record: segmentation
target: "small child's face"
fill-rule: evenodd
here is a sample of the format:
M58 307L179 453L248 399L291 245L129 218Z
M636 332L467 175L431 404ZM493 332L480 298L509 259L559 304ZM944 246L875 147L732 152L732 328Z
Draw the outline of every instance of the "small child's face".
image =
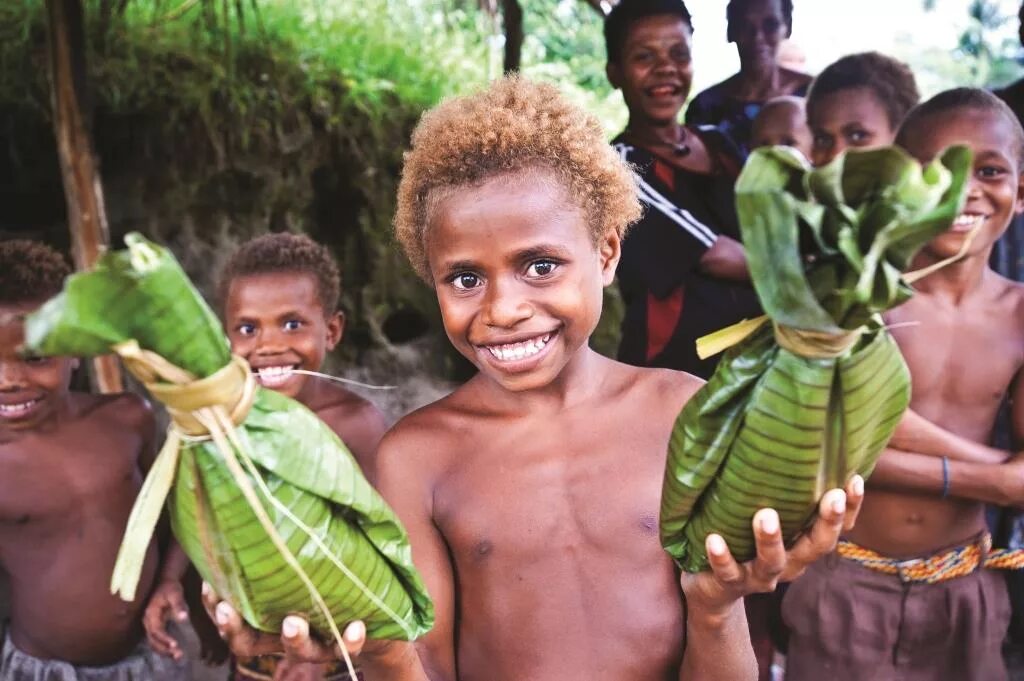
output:
M812 163L816 166L824 165L848 148L868 149L892 145L897 131L891 126L885 108L869 88L852 88L822 96L809 114L808 122L813 136Z
M263 274L239 276L232 280L228 288L225 303L225 324L233 352L245 358L253 369L261 385L297 399L306 393L312 377L292 372L296 369L319 371L326 354L341 340L343 320L339 312L327 317L319 298L315 276L301 272L276 272Z
M19 353L24 337L23 315L34 310L39 305L0 305L0 433L34 429L47 422L57 414L68 395L71 376L75 361L64 357L23 357Z
M781 145L792 147L800 151L806 158L810 159L812 148L812 137L802 107L795 103L784 105L774 105L763 110L757 117L753 125L752 136L753 148Z
M684 21L674 15L656 15L632 22L623 44L619 63L608 63L607 75L613 86L621 89L632 121L649 125L657 125L675 122L690 90L693 74L691 60L691 30Z
M596 246L582 211L572 202L559 182L545 172L524 171L491 178L478 186L457 188L434 208L425 235L426 252L447 335L456 348L482 372L509 391L540 389L554 382L573 357L585 347L601 315L603 287L611 283L619 255L619 237L610 232Z
M973 170L963 210L950 229L929 243L926 250L939 259L954 256L960 252L967 234L979 228L971 243L969 254L986 253L1006 229L1013 217L1024 209L1024 190L1015 144L1016 137L1010 121L998 112L969 108L957 108L936 114L920 121L921 124L906 132L904 145L909 153L923 162L931 161L950 145L966 144L973 152Z

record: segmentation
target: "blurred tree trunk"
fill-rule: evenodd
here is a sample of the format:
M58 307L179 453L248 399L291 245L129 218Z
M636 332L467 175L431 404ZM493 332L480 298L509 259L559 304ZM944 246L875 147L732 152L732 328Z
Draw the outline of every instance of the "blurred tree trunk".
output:
M91 268L109 242L109 237L101 185L85 112L87 108L85 95L86 75L84 16L81 0L47 0L48 26L49 70L54 127L67 205L67 218L72 240L75 265L80 270ZM113 355L94 359L90 378L94 389L103 392L117 392L123 389L119 366Z
M518 0L502 0L502 9L505 39L504 52L504 72L508 74L519 70L521 62L521 53L524 40L523 17L523 11Z

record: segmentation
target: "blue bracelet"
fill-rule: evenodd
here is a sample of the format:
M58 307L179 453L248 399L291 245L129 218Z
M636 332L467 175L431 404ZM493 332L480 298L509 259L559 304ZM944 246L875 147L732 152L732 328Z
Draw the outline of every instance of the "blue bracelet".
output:
M948 457L944 456L942 457L943 473L943 484L941 496L944 499L948 497L950 489L950 482L949 461Z

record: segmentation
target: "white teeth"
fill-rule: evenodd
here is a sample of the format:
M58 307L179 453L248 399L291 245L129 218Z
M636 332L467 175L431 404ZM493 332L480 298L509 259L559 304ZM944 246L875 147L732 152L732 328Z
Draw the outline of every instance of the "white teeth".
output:
M526 358L537 354L544 348L551 338L551 333L519 343L487 346L487 348L495 358L501 361L513 361Z
M953 222L952 227L955 229L967 229L972 228L977 224L984 220L985 216L977 214L960 214Z
M40 400L31 400L26 402L14 404L0 405L0 416L9 417L19 417L29 412Z
M268 387L274 387L282 385L290 379L293 374L294 366L274 366L272 367L264 367L257 369L258 378L261 384Z

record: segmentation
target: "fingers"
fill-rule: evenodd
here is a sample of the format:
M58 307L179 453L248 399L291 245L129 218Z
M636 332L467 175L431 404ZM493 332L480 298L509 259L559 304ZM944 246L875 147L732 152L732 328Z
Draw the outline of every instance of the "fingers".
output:
M834 550L843 529L847 505L846 493L842 490L834 489L826 493L820 502L818 516L811 528L798 539L789 552L789 560L782 578L785 581L790 581L803 573L807 566Z
M705 547L711 570L717 580L728 587L737 587L742 584L745 578L745 572L742 567L733 557L726 544L724 538L717 534L708 534L705 543Z
M183 590L179 584L174 584L173 587L167 589L166 594L171 616L179 623L185 623L188 619L188 608L184 598L184 594Z
M846 511L843 523L843 531L849 531L854 527L864 500L865 481L860 475L854 475L851 479L846 488Z
M786 567L787 557L781 529L781 522L776 511L772 509L761 509L754 516L752 523L755 538L756 556L751 565L752 588L756 591L770 592L774 590L778 580Z
M249 657L269 654L279 652L281 647L278 637L258 631L246 625L238 613L226 601L221 601L215 608L215 621L218 631L235 655Z
M144 612L142 620L150 646L158 653L178 660L182 658L183 653L177 641L166 629L166 622L174 611L171 601L168 597L171 590L161 585L154 593Z

